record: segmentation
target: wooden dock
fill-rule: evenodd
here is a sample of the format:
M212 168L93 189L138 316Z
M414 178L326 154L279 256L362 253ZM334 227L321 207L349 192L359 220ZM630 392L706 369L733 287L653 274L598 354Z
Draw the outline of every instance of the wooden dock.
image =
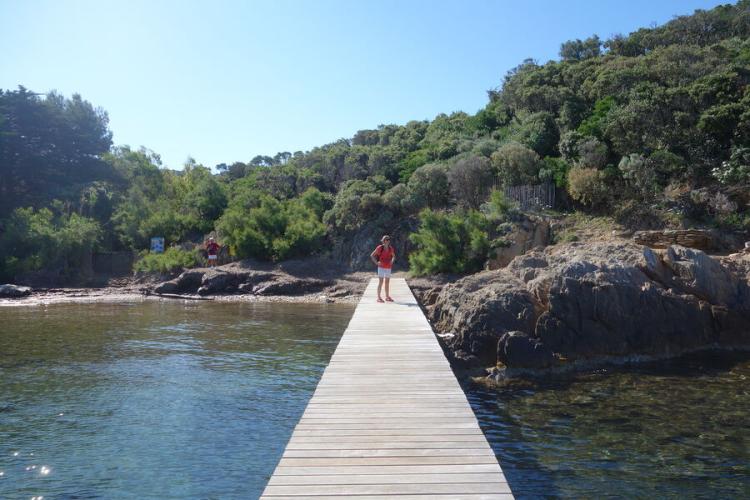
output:
M295 429L281 459L262 496L268 500L290 499L355 498L359 500L392 498L417 499L513 499L512 494L501 469L427 321L405 281L397 278L391 281L391 294L396 303L376 303L377 279L369 284L305 411Z

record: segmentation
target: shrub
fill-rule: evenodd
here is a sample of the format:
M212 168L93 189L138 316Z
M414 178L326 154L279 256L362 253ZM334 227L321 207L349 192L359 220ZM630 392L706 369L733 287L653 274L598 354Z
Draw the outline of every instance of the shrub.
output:
M426 164L430 160L427 150L421 149L410 153L400 162L399 175L400 182L406 183L414 172L420 167Z
M420 229L409 237L416 248L409 256L410 270L414 275L422 275L446 272L466 273L480 270L487 258L490 248L487 219L479 212L474 210L460 211L452 214L432 211L428 208L420 213Z
M295 199L282 202L266 195L262 198L259 206L248 211L231 208L227 210L219 221L217 228L228 244L232 253L241 258L253 257L263 260L283 260L288 258L305 256L315 252L321 247L326 228L314 210L306 205L306 199Z
M36 210L30 207L16 209L4 223L4 230L0 235L0 274L11 281L15 275L22 272L45 270L58 272L64 276L68 276L81 266L84 256L92 251L101 238L102 232L100 225L94 220L74 214L67 215L60 213L59 206L55 213L47 208Z
M484 156L488 158L499 148L500 144L498 141L490 138L486 138L480 140L473 144L470 151L476 155L480 156Z
M557 144L560 138L558 129L552 114L548 112L538 112L529 115L524 119L519 129L515 135L516 139L534 151L541 156L556 154Z
M609 113L616 105L614 97L608 96L596 102L592 114L582 122L578 129L581 134L587 136L595 136L601 138L603 135Z
M618 167L621 172L623 177L637 194L645 198L652 197L658 189L657 179L651 162L639 154L630 154L621 158Z
M593 207L603 204L607 200L608 194L608 188L604 179L604 175L601 171L591 168L573 167L568 174L568 191L572 198L586 206Z
M383 202L386 207L394 213L398 213L400 212L407 213L411 212L410 199L410 192L408 188L405 184L399 183L389 190L383 195Z
M728 184L745 183L750 182L750 148L744 147L733 149L730 160L722 162L721 166L712 169L712 173L713 177L723 184Z
M490 194L489 201L482 206L482 211L490 221L497 222L506 220L516 209L516 203L513 201L507 198L502 190L493 190Z
M450 182L450 188L452 193L458 204L468 208L477 209L486 200L492 185L493 180L491 164L487 158L475 156L460 160L449 170L448 175Z
M324 222L338 231L353 231L358 229L368 220L374 217L383 206L382 193L390 186L376 178L369 178L365 180L354 180L346 182L337 193L333 207L324 214Z
M300 203L315 213L321 219L324 213L333 206L334 198L330 193L323 193L314 187L310 187L300 196Z
M540 165L540 160L538 155L534 151L523 145L516 143L508 143L492 155L492 165L496 170L497 174L504 185L508 186L528 184L533 184L537 182Z
M562 134L558 145L560 154L563 159L570 163L575 162L578 158L579 153L578 149L581 142L585 141L585 137L577 131L569 131Z
M538 176L541 181L552 181L558 188L567 188L567 182L568 172L570 169L570 164L561 158L545 157L543 160Z
M147 272L167 274L186 268L196 267L202 264L201 252L197 249L190 251L183 250L179 248L168 248L162 253L152 253L148 251L141 252L139 259L134 263L133 270L136 272Z
M578 154L578 158L577 165L583 168L603 169L607 162L608 152L606 145L597 139L595 138L588 138L579 143L577 148Z
M410 203L420 208L428 207L432 209L441 208L448 204L449 196L449 189L448 170L446 166L438 164L427 164L417 169L410 178L407 185L412 199Z

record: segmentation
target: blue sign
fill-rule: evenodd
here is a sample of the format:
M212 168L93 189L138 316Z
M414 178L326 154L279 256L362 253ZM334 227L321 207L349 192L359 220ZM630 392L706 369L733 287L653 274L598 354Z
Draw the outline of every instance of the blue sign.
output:
M164 237L151 237L151 252L156 253L163 253L164 251L165 241Z

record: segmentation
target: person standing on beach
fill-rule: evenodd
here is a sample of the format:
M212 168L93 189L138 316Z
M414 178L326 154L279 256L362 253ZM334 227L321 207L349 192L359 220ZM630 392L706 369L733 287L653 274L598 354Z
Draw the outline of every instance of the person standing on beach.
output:
M371 253L371 259L377 267L378 278L379 278L377 293L377 302L385 302L381 297L381 290L385 284L385 301L394 302L390 296L389 291L389 285L391 274L392 265L395 260L395 251L391 245L389 235L384 235L381 240L381 244Z
M210 237L206 245L206 249L208 256L208 263L209 267L213 267L216 265L218 258L218 252L220 248L213 237Z

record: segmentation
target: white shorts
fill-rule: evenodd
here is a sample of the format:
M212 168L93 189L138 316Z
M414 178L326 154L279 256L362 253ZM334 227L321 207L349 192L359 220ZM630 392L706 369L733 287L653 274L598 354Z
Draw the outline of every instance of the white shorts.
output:
M391 276L391 270L390 268L386 268L378 267L377 273L379 278L390 278Z
M211 260L217 260L217 255L208 255L208 259Z

